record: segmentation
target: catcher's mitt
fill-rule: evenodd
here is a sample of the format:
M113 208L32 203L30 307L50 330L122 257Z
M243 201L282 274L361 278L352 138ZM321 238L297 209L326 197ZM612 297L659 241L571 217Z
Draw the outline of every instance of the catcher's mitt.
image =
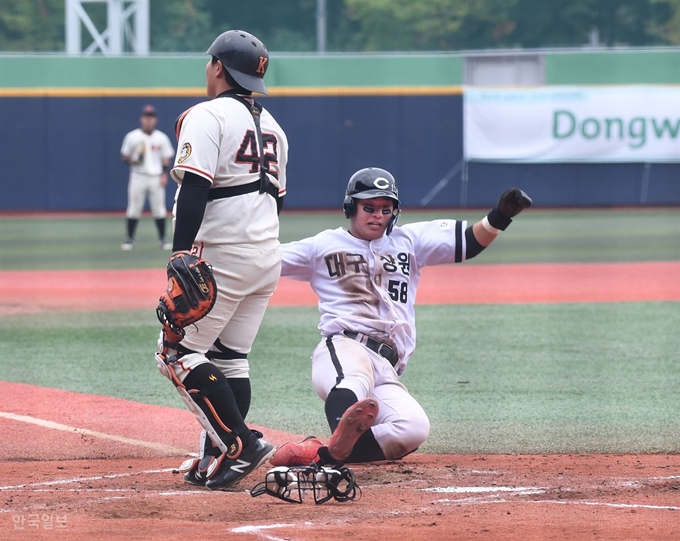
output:
M171 257L167 266L168 288L160 297L156 312L158 319L164 327L180 337L184 336L184 327L189 326L207 315L214 305L217 293L216 285L210 264L206 261L188 253L178 253Z

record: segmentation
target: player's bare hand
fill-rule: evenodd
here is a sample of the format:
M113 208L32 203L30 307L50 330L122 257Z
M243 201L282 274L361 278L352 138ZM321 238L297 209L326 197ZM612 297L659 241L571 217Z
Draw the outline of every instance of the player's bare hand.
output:
M532 205L532 200L526 193L517 187L513 187L505 191L501 196L496 207L501 214L509 218L513 217Z

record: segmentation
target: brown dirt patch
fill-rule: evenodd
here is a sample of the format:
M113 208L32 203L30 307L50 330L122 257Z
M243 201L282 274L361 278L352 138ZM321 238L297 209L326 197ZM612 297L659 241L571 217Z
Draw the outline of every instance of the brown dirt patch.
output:
M400 461L352 466L363 492L360 500L346 503L330 502L317 507L311 500L297 506L265 495L253 499L247 491L263 479L267 468L261 467L230 492L212 492L185 484L174 470L195 443L197 428L190 412L98 396L72 393L20 384L0 383L0 428L4 436L0 448L0 539L72 539L178 540L212 538L303 541L325 539L381 540L393 534L409 540L446 540L643 539L651 541L671 540L680 527L680 455L412 455ZM278 445L292 436L264 428L268 438Z
M467 265L428 267L424 269L418 292L417 304L534 303L648 301L680 300L680 262L647 262L647 263L496 265ZM0 314L11 314L58 310L96 311L101 310L154 309L166 281L164 269L144 269L140 270L44 271L0 271ZM316 305L316 297L308 284L282 278L270 304L274 306Z

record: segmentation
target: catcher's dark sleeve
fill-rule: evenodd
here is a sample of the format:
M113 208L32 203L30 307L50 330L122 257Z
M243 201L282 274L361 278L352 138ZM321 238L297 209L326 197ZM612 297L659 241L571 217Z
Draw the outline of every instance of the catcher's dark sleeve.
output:
M479 242L474 235L473 230L473 226L467 227L465 232L466 244L466 261L474 257L483 251L486 247L479 243Z
M277 214L280 215L280 213L283 207L284 199L285 196L280 196L276 198L277 210Z
M205 178L190 172L186 172L183 179L177 202L175 228L173 239L173 252L184 250L190 250L200 227L204 215L211 183Z

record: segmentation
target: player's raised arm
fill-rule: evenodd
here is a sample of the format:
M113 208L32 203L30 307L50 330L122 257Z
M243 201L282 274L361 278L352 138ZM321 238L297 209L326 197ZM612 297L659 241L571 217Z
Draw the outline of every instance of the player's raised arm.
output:
M494 241L500 232L505 230L510 224L513 218L525 209L531 206L532 200L526 193L515 186L507 190L501 195L497 204L484 218L466 229L466 260L477 255Z

